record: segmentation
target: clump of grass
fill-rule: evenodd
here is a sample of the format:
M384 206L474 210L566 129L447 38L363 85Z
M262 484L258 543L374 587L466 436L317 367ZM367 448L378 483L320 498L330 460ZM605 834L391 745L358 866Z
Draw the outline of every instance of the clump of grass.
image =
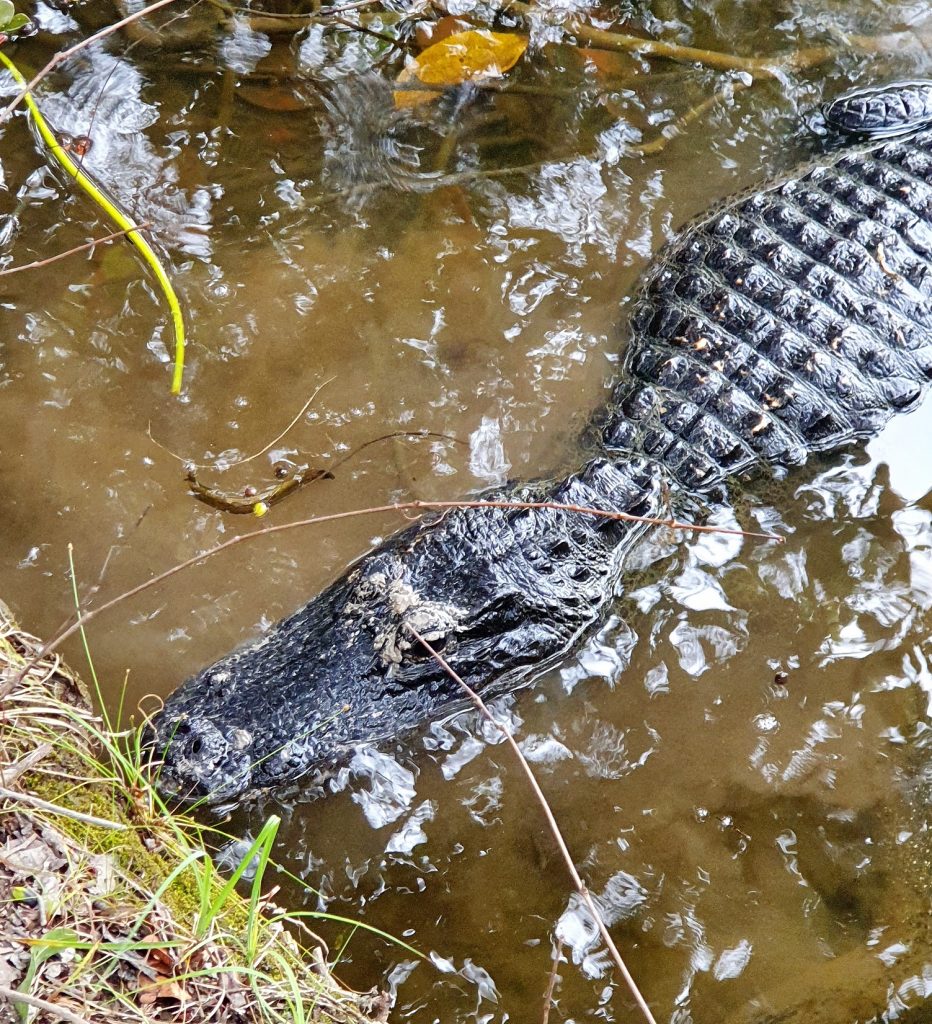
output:
M151 1020L351 1024L384 1019L388 1006L381 997L353 993L340 986L328 968L325 947L303 924L304 914L288 915L263 895L263 883L279 821L271 816L230 878L222 877L205 848L205 827L167 807L146 777L139 733L95 716L80 682L55 655L40 660L41 643L19 629L0 602L0 686L22 674L0 711L0 1007L9 1004L12 1022L67 1020L75 1024L140 1024ZM249 895L241 897L236 886L251 872Z

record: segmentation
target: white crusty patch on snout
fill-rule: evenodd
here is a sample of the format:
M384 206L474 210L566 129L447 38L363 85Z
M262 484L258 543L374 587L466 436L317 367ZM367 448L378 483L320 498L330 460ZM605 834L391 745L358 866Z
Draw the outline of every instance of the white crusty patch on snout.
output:
M357 589L357 601L347 605L344 610L349 614L361 614L377 624L374 640L374 648L381 660L389 669L402 663L405 653L417 644L412 630L429 642L439 642L453 632L466 613L465 609L446 603L424 599L410 584L398 579L390 580L385 573L377 572L367 577ZM387 616L376 607L383 602Z
M448 604L423 599L410 585L401 581L393 581L387 585L385 597L390 616L375 637L374 646L384 664L389 667L401 664L405 653L418 642L413 638L415 632L429 642L440 641L453 631L466 612L462 609Z
M229 742L234 749L241 751L246 749L253 743L253 734L244 729L237 728L230 734Z

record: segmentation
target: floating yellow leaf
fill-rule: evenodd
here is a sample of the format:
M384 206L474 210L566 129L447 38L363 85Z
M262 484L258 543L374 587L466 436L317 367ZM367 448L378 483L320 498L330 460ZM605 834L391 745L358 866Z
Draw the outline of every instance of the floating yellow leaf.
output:
M476 78L499 77L514 66L526 50L528 43L527 37L512 33L498 33L482 29L455 33L426 48L403 69L396 80L399 85L418 82L439 87L455 86ZM400 108L412 107L433 100L439 95L439 91L395 90L395 105Z

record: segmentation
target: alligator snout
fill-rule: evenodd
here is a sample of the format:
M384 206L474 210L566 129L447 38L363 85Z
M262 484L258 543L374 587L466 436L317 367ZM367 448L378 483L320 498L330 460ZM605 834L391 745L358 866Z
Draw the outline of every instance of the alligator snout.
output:
M253 766L248 751L251 738L244 730L231 730L228 734L206 719L183 714L171 717L161 716L153 725L151 738L154 757L160 764L158 769L159 787L164 791L186 800L204 800L210 804L238 796L250 787Z

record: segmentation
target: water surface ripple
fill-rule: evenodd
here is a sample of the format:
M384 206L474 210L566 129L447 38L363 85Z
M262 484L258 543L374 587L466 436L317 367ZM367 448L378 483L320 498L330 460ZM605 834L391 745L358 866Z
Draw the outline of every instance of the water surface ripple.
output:
M191 326L184 398L168 396L170 336L160 301L129 250L119 246L3 280L0 352L1 593L29 629L50 635L70 611L66 547L73 542L81 584L110 595L255 524L208 509L185 494L181 458L230 492L274 480L273 464L325 466L387 431L432 430L458 440L384 441L274 510L274 522L414 497L455 499L506 479L558 474L580 461L579 440L617 367L628 297L649 256L694 212L820 151L809 113L852 83L932 72L921 41L885 59L846 53L815 71L751 85L715 72L578 51L541 18L533 42L551 41L515 70L515 90L445 97L428 111L399 115L366 38L312 29L283 46L239 22L207 49L181 37L162 54L121 39L89 51L47 86L41 100L59 129L93 138L87 167L152 230L168 259ZM573 854L659 1020L680 1024L776 1020L841 1024L869 1018L922 1020L932 983L928 906L932 560L928 408L898 422L872 446L736 497L720 522L781 533L786 545L655 533L603 628L531 688L500 702L566 833ZM347 981L392 989L395 1021L487 1024L540 1019L555 943L561 951L551 1021L634 1020L590 917L575 895L523 778L493 729L468 712L387 749L361 751L328 783L241 809L227 827L253 835L272 810L285 818L278 858L304 885L282 876L280 901L363 920L422 949L425 962L364 933L320 923ZM362 518L235 549L98 620L89 632L96 667L114 704L125 677L131 699L168 692L184 678L304 602L399 521ZM572 5L582 14L683 42L761 56L858 34L919 33L927 4L784 0L763 3L661 0L649 5ZM27 263L106 233L94 210L46 169L18 121L0 136L0 263ZM42 7L44 36L19 51L36 66L76 29L66 16ZM631 141L655 138L692 107L713 95L719 98L655 157L631 156ZM233 465L271 440L318 387L322 390L294 429L259 460ZM436 188L438 167L456 180Z

